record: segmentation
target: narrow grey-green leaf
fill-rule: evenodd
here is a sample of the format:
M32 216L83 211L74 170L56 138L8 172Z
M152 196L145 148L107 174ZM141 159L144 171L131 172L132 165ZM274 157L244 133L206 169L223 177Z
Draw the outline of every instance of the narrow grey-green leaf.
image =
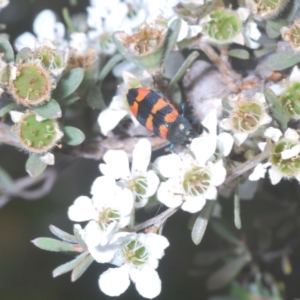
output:
M215 232L219 234L221 237L225 239L232 244L240 246L242 244L240 240L231 232L224 222L221 222L221 221L217 219L212 219L214 220L211 220L210 224Z
M61 100L60 101L61 107L64 108L65 108L73 104L79 100L80 100L80 97L78 95L72 94L67 97Z
M56 100L52 99L51 100L47 102L41 106L35 107L33 109L37 114L46 119L54 119L59 118L62 116L62 112L60 106Z
M80 261L77 265L73 270L72 274L71 275L71 281L73 282L77 280L77 279L81 277L81 276L91 264L94 260L92 256L91 255L87 255L81 262Z
M173 89L172 88L182 77L186 72L188 69L197 58L199 56L199 52L197 51L193 51L186 59L174 76L170 82L169 85L169 89Z
M228 98L224 97L222 100L222 104L223 108L226 112L230 112L234 109L233 108L230 104L230 102Z
M80 246L84 248L85 246L86 248L86 245L83 239L82 240L81 232L80 234L81 229L80 225L77 224L73 226L73 229L74 235L76 239L76 240Z
M273 116L279 124L282 130L285 131L287 128L288 118L278 98L275 94L271 89L265 89L264 94L267 102L268 102L271 112Z
M84 75L84 70L81 68L74 68L62 76L59 81L56 88L53 93L53 98L59 101L60 100L68 96L74 92L76 91L83 79Z
M250 298L249 299L249 295L248 293L248 298L243 298L235 296L230 296L226 295L220 296L214 296L208 299L209 300L249 300Z
M15 187L13 179L11 177L7 171L0 166L0 187L1 187L9 191L14 191Z
M2 117L10 111L12 110L16 110L18 107L18 105L14 102L10 102L4 106L0 108L0 117Z
M285 20L281 19L277 19L273 20L268 20L266 26L266 31L269 38L274 39L280 36L281 34L281 32L280 31L283 26L288 26L289 24L289 22Z
M31 242L35 245L35 246L43 250L51 251L56 252L78 252L76 251L75 251L73 245L70 244L66 242L61 241L51 238L46 238L40 237L42 238L37 238Z
M53 270L52 275L54 278L66 273L72 270L85 259L88 254L89 256L89 253L87 252L85 252L79 255L74 259L66 263L59 266Z
M203 209L200 211L199 215L196 220L193 227L191 235L192 237L193 242L197 245L200 244L206 230L207 225L209 218L211 214L214 203L213 201L207 200L205 205Z
M229 56L235 57L241 59L246 60L250 58L250 55L248 51L244 49L231 49L228 53Z
M14 52L12 47L9 41L5 39L1 39L0 42L0 54L3 53L3 55L2 59L7 62L13 62L14 60Z
M172 49L177 40L181 26L181 20L182 19L178 18L174 20L169 26L166 37L163 47L163 50L162 63L164 60L168 55Z
M103 81L108 74L118 62L120 62L124 57L124 56L118 53L119 54L116 54L110 58L102 69L99 75L98 81Z
M23 48L17 53L16 58L16 62L19 63L24 61L29 58L28 57L28 56L31 52L31 49L26 47L24 48Z
M284 70L293 66L299 63L300 61L300 55L298 54L282 52L283 53L277 53L271 56L268 61L267 64L267 68L272 71L273 71L280 70L278 71Z
M49 228L52 233L59 238L65 241L72 243L77 243L77 241L74 235L72 235L60 229L53 225L50 225Z
M63 129L64 136L63 137L63 141L69 145L73 146L81 144L84 141L85 137L84 133L80 130L77 128L70 126L65 126Z
M41 161L39 155L35 154L31 154L28 158L25 165L27 173L31 176L30 177L36 178L43 173L47 166L47 164Z
M248 253L245 253L233 259L226 263L226 265L222 267L212 274L209 278L207 282L207 288L210 290L216 290L224 287L232 281L239 273L249 262L251 258Z
M89 106L94 109L100 109L102 110L106 108L106 107L101 91L99 87L95 85L94 85L90 87L87 95L86 100Z
M242 225L241 224L240 205L240 200L238 192L236 192L234 196L234 222L237 229L241 229Z
M196 255L194 259L194 264L200 267L206 266L216 262L217 261L227 255L232 253L232 250L227 250L221 249L223 250L219 250L207 252L201 252L197 254Z

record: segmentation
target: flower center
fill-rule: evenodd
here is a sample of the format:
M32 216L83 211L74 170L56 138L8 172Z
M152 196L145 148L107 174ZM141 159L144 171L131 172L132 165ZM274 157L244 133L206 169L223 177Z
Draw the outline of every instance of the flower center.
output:
M300 113L300 83L298 82L289 86L285 91L280 97L280 101L287 114L291 117L293 117L299 119Z
M249 101L240 101L237 105L237 106L232 112L230 117L233 129L237 132L254 132L258 127L261 121L263 114L263 107L259 104L255 102Z
M135 177L130 181L129 182L129 187L135 194L139 196L143 196L146 194L148 186L147 179L145 176L141 175Z
M206 192L210 185L211 175L208 170L204 167L194 167L194 168L187 172L184 177L183 184L183 188L186 194L190 196L197 196Z
M100 226L101 230L105 231L109 224L114 221L118 221L120 219L120 215L118 211L107 207L108 208L104 208L99 214L98 219L99 228Z
M280 171L286 176L296 176L300 171L300 158L299 154L287 159L282 159L281 154L282 151L288 150L292 148L297 145L297 143L286 140L280 140L275 146L273 150L273 152L270 158L271 164L275 167Z
M134 240L129 240L124 243L122 247L122 254L126 263L129 263L134 265L135 266L140 266L144 265L147 261L149 256L149 254L145 247L141 242Z

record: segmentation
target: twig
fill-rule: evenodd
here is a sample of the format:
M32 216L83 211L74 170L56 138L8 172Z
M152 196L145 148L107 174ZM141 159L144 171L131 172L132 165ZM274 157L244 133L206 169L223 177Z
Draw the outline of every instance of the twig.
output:
M249 170L253 168L258 164L268 157L268 156L267 152L261 152L263 153L259 154L250 160L244 163L238 167L236 168L228 174L223 184L227 184Z
M171 216L180 208L178 207L176 208L170 208L166 210L160 214L153 218L146 220L146 221L136 225L132 227L133 232L134 231L138 231L143 229L154 225L155 226L159 227Z

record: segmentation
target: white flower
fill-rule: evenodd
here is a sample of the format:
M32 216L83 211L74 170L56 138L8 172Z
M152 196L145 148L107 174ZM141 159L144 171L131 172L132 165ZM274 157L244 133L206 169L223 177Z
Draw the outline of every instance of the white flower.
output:
M141 139L135 146L132 156L132 162L131 173L130 171L128 158L126 152L122 150L110 150L102 157L106 164L100 164L100 170L104 175L108 175L120 180L118 184L126 187L131 190L135 198L135 207L141 207L145 206L148 200L156 191L159 183L159 179L153 170L147 171L151 156L151 145L149 141L145 139Z
M117 185L112 177L106 176L101 176L96 179L93 184L91 189L92 199L85 196L80 196L75 200L73 205L69 207L68 214L69 218L73 221L81 222L84 221L90 221L82 232L82 238L88 246L89 250L94 258L101 263L104 258L106 262L112 258L113 253L107 258L103 256L103 253L94 255L94 253L99 252L99 248L106 251L108 249L102 247L108 244L110 236L118 230L128 225L130 221L130 217L133 207L133 199L132 194L128 189L124 189Z
M253 173L249 176L249 180L254 181L264 177L267 170L268 169L269 176L272 184L274 185L278 183L283 178L296 178L300 183L300 149L299 136L295 130L288 128L285 133L281 139L282 134L279 129L274 128L270 127L265 132L265 136L271 139L273 142L270 146L270 154L269 161L264 164L259 164L254 168Z
M158 260L162 258L164 254L164 249L169 246L169 242L165 237L152 233L147 234L125 233L116 234L111 243L120 246L114 257L114 259L110 262L121 267L117 268L111 268L99 276L99 288L106 294L110 296L118 296L124 292L128 287L130 283L130 279L134 282L137 290L143 297L151 299L159 295L161 288L161 281L155 269L158 267Z
M0 0L0 10L7 6L9 4L9 0Z
M15 46L19 49L26 47L33 49L36 47L36 42L42 43L48 40L52 42L59 43L64 43L63 39L65 34L65 28L62 22L57 22L55 14L51 10L47 9L39 13L35 19L33 25L33 31L36 35L36 38L32 33L26 32L17 37L15 41Z
M139 124L135 117L133 115L129 107L126 96L128 90L133 84L138 86L142 80L132 74L127 72L123 71L123 76L124 84L120 88L117 93L117 95L113 97L112 101L107 109L104 110L99 114L98 121L102 134L106 136L112 130L113 130L126 115L129 115L136 126ZM143 75L143 79L148 78L150 76L146 71Z
M179 42L185 39L191 38L196 36L201 32L202 28L200 25L190 25L184 20L179 18L181 24L180 26L180 30L177 38L177 42ZM169 20L168 25L170 25L175 19L179 19L177 17L174 17Z
M220 122L220 126L226 130L230 130L234 132L233 136L236 143L239 146L246 140L248 136L256 131L259 127L269 123L273 120L265 111L266 101L264 95L261 93L256 93L252 99L246 99L242 94L236 95L231 95L228 97L229 103L232 108L230 112L229 118L225 118Z
M222 145L222 137L218 140L216 135L212 134L193 139L190 148L195 158L188 154L179 154L181 155L172 154L160 157L153 163L162 176L168 178L168 180L160 184L157 194L158 200L169 207L177 207L181 205L182 209L192 213L200 211L206 203L206 199L213 200L217 198L217 191L216 186L222 184L225 179L226 173L221 158L214 163L209 159L213 159L218 143L227 155L231 151ZM212 129L212 133L216 130L217 129ZM231 147L232 145L232 141L230 141Z

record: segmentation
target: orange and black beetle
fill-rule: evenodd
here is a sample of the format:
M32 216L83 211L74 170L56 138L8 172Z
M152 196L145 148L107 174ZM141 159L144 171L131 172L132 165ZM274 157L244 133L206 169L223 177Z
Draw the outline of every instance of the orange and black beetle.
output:
M128 90L127 99L132 112L139 122L149 130L153 132L160 137L169 140L171 143L171 150L174 146L174 144L183 144L190 143L192 139L198 136L202 133L204 127L202 125L198 120L199 128L198 132L193 128L190 121L183 116L179 114L176 108L161 94L153 90L142 87L138 88L133 88Z

